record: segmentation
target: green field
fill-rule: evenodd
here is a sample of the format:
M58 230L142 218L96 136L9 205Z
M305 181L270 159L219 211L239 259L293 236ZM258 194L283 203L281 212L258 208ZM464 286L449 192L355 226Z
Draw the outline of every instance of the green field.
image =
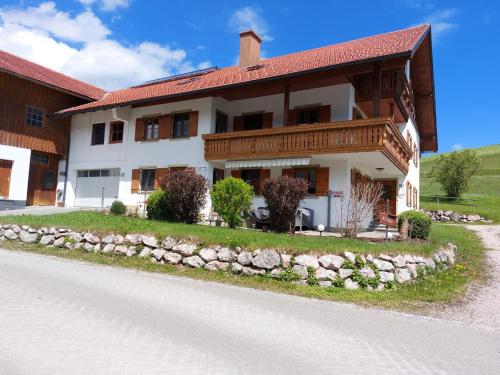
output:
M454 203L447 202L444 198L440 198L439 209L446 210L451 210L466 214L471 213L477 213L496 222L500 222L500 145L492 145L475 149L480 157L481 163L479 170L472 180L469 191L463 196L464 200ZM427 173L431 170L433 163L438 157L434 155L429 157L421 158L420 207L428 209L438 209L437 198L429 198L429 196L438 196L443 197L446 195L441 189L440 185L433 180L427 177Z

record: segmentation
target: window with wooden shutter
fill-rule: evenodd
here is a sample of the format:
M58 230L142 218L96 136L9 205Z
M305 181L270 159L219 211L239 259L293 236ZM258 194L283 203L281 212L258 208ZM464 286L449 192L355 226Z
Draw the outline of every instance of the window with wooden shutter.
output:
M329 105L325 105L320 107L319 108L318 122L321 123L330 122L331 120L331 106Z
M160 185L162 181L167 175L169 172L169 168L157 168L155 172L154 188L155 190L159 190L161 186Z
M239 170L231 170L231 176L235 178L241 178L241 171Z
M263 187L266 180L270 179L270 169L261 169L260 172L259 191L258 193L262 195L263 193Z
M329 187L329 168L327 167L319 167L317 173L317 180L316 195L321 196L326 196L328 195Z
M244 120L243 116L235 116L233 119L233 131L240 131L244 130Z
M262 128L272 128L273 122L273 114L272 112L268 112L263 114Z
M167 139L171 137L172 133L172 117L169 113L165 115L161 116L159 120L159 139Z
M144 131L144 119L142 118L138 118L136 119L135 136L135 141L143 141L145 132Z
M294 169L292 168L288 169L282 169L282 174L283 176L294 177Z
M296 119L297 114L295 109L293 109L288 111L288 117L286 126L292 126L297 124L297 117Z
M413 206L416 210L418 207L418 192L416 188L413 188Z
M412 207L412 187L410 183L408 181L406 184L406 201L407 207Z
M132 170L131 181L131 191L132 193L136 193L140 190L139 189L140 169L134 169Z
M198 133L198 119L199 115L198 111L194 111L189 113L189 136L192 137L196 137Z

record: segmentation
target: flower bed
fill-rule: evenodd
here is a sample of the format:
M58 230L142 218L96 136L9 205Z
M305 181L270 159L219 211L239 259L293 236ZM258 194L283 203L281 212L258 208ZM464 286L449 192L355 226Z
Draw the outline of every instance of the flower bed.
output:
M67 228L45 227L37 229L27 225L5 224L0 226L0 240L20 241L27 244L38 244L42 246L130 257L150 258L152 262L188 267L203 268L209 271L220 271L249 276L267 276L287 282L353 289L381 290L414 281L421 275L446 269L455 263L456 245L450 244L438 250L431 258L408 254L392 256L381 254L377 256L369 255L356 255L347 251L340 254L328 254L319 256L307 254L293 256L273 249L260 249L248 251L239 247L232 248L220 246L203 247L198 243L167 237L160 241L156 237L144 234L129 234L125 236L111 233L100 237L90 232L78 232Z

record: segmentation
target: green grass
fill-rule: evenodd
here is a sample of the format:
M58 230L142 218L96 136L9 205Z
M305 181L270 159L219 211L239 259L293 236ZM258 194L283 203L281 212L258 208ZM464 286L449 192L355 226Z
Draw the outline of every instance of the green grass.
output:
M79 260L105 265L122 267L157 273L163 273L253 288L320 299L351 302L364 305L376 306L407 311L424 311L439 308L439 305L453 302L463 297L468 283L479 280L483 275L483 249L481 243L473 232L467 230L462 227L438 224L433 226L431 235L433 242L445 242L450 241L458 245L456 266L445 272L439 273L405 286L399 286L392 290L387 290L380 292L372 292L361 290L353 291L334 288L323 288L316 286L303 286L276 280L266 277L250 277L238 276L222 272L211 272L200 269L196 269L155 264L146 259L135 257L128 258L110 255L90 253L80 250L71 250L24 245L17 242L3 242L2 247L60 257L68 259Z
M295 235L268 233L253 230L224 228L153 221L137 218L107 215L91 211L81 211L64 214L39 216L10 216L0 217L0 223L28 224L36 227L47 226L57 226L68 227L74 230L85 230L94 232L98 234L109 233L148 233L156 236L161 239L167 236L178 238L189 238L199 241L204 245L220 245L234 247L238 246L249 249L266 248L274 248L284 250L292 254L308 252L323 253L340 253L344 251L350 251L356 253L370 253L374 254L385 253L412 253L426 255L432 254L437 247L446 243L446 239L436 238L424 243L411 243L405 242L373 243L363 240L328 237L310 237Z
M469 191L465 194L463 202L453 203L445 202L441 199L439 209L444 210L453 210L464 214L477 213L496 222L500 221L500 145L492 145L475 149L480 157L481 163L479 170L476 175L472 178ZM431 209L438 209L438 206L435 198L427 200L424 196L439 196L444 197L445 193L441 190L441 186L427 175L436 159L436 155L432 156L421 159L421 172L420 193L421 195L420 204L422 208Z

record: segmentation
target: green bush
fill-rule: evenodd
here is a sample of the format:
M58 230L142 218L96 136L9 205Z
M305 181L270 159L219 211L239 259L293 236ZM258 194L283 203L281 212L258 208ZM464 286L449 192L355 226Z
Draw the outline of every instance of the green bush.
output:
M126 208L126 207L121 201L117 200L113 202L110 208L110 213L114 215L125 215L127 209Z
M147 207L146 207L148 219L155 220L166 220L168 216L168 203L166 194L163 190L159 190L150 194L147 201Z
M229 227L234 228L242 224L242 220L241 215L242 211L248 210L251 206L254 193L251 186L241 179L232 177L228 177L218 181L212 188L211 195L213 206L216 212L220 214L223 219L228 223Z
M410 210L402 213L398 216L398 225L399 231L405 219L407 219L409 228L408 232L408 237L414 239L428 239L430 234L431 226L431 220L425 213L417 211Z

